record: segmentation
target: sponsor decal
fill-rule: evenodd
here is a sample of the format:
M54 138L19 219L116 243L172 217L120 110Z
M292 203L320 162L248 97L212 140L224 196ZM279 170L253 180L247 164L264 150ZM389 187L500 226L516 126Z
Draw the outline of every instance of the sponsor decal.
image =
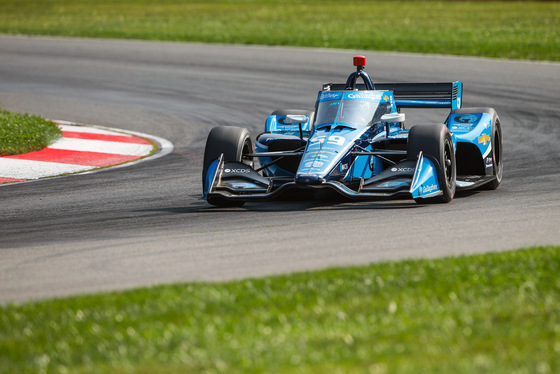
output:
M493 158L491 157L486 157L485 160L485 165L486 169L489 169L493 167Z
M433 184L432 185L422 186L420 186L419 191L419 195L428 194L438 189L437 185Z
M286 123L282 120L277 122L281 126L283 126L283 130L285 131L297 128L299 129L299 125L289 124Z
M309 161L304 164L304 167L321 167L325 164L323 162L319 161Z
M462 124L456 125L456 124L452 126L451 127L452 130L468 132L469 131L474 127L474 124Z
M347 93L346 92L345 97L349 99L374 99L378 100L382 98L381 93L377 92L367 91L359 91L357 92L353 92Z
M478 136L478 143L480 144L487 145L491 138L490 136L486 134L482 134L479 138Z
M403 167L396 168L398 167L394 167L390 170L393 172L412 172L416 169L408 167L402 168Z
M454 121L459 123L468 124L472 123L477 122L479 118L476 115L472 114L465 114L463 115L459 115L455 117Z
M250 183L246 182L247 183L236 183L232 184L232 187L238 189L248 189L258 187L254 184Z
M349 166L346 162L345 164L341 164L340 167L340 171L343 171L348 170Z
M408 138L408 133L403 133L405 134L400 134L392 135L392 139L404 139Z
M319 94L319 98L318 101L322 101L337 100L342 98L342 92L322 92Z
M234 169L226 168L228 169L224 169L224 173L250 173L250 169L244 169L238 168Z

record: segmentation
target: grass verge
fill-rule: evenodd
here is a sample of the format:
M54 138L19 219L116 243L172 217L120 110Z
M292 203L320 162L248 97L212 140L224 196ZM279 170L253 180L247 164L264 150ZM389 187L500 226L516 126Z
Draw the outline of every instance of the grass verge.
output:
M0 156L14 155L41 150L62 136L60 129L53 122L46 120L41 117L27 114L17 114L0 109Z
M83 296L0 307L0 372L45 372L182 373L186 372L227 373L258 372L293 373L557 373L560 369L560 247L544 247L517 251L431 260L404 261L223 283L194 283L144 288L126 292Z
M560 61L560 2L509 1L419 1L357 0L342 1L328 0L287 0L279 2L274 0L126 0L119 1L106 0L0 0L0 33L14 34L70 36L199 42L299 46L446 54L541 60Z

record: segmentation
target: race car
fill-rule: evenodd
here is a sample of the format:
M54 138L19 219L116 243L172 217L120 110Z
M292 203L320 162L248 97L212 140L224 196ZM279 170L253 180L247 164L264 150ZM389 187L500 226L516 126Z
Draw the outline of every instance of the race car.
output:
M281 196L290 196L305 191L329 189L349 199L375 199L405 196L419 203L446 203L451 201L457 191L479 188L496 189L502 180L502 133L499 117L494 109L481 107L462 108L463 83L459 81L447 83L374 83L365 70L366 60L364 56L355 56L353 60L356 71L352 72L345 83L326 83L318 93L314 110L277 110L266 119L264 131L253 141L247 129L230 126L215 127L209 133L205 148L202 174L204 199L214 206L240 206L248 201L272 199ZM408 108L449 108L450 112L443 123L418 124L408 129L405 125L405 114L402 110Z

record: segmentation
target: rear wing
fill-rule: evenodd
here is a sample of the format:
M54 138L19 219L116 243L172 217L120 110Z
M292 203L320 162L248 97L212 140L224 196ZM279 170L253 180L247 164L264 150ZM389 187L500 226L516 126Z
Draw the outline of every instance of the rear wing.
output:
M394 96L397 107L418 108L449 108L452 110L461 108L462 104L462 82L457 81L448 83L374 83L374 89L384 91L392 91ZM323 86L323 91L346 90L346 84L340 84L328 83ZM357 90L365 90L366 86L363 84L356 84Z

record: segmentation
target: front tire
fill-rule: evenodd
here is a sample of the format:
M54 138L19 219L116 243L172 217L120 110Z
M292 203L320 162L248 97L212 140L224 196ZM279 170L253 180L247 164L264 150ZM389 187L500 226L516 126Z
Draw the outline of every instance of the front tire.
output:
M443 194L432 198L419 198L414 200L418 203L448 203L453 199L456 187L456 163L454 150L451 135L447 127L443 124L429 124L427 125L417 125L411 128L409 133L407 149L407 158L410 160L416 160L420 151L425 155L430 156L437 161L438 177L438 181Z
M246 155L253 153L253 144L248 130L243 128L231 126L221 126L212 128L207 138L204 155L202 174L203 191L206 189L205 182L208 169L211 163L223 154L224 161L233 161L242 162L251 166L253 163L252 158ZM209 198L208 202L213 205L220 206L241 206L245 203L241 201L229 201L222 198L214 197L216 198Z

